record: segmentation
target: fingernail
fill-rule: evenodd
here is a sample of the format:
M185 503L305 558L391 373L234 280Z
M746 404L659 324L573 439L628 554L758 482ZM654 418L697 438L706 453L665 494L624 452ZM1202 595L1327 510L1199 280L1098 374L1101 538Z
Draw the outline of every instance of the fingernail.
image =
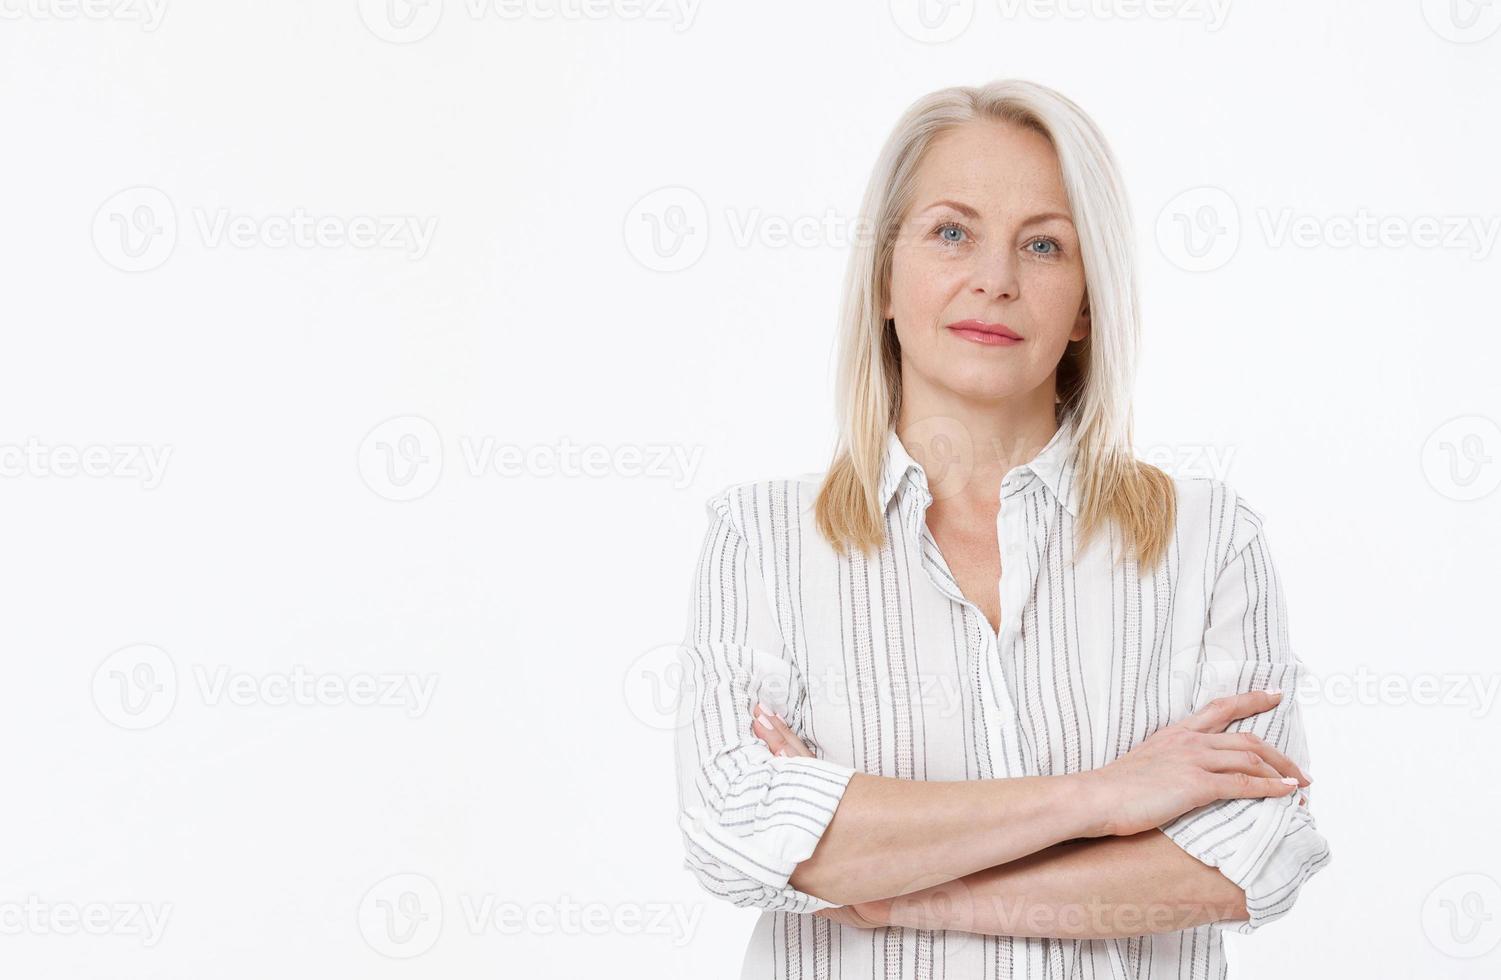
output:
M1297 785L1297 779L1293 777L1282 777L1281 780L1284 783L1292 785Z
M1279 687L1274 689L1269 689L1267 693L1274 696L1279 696L1284 692Z

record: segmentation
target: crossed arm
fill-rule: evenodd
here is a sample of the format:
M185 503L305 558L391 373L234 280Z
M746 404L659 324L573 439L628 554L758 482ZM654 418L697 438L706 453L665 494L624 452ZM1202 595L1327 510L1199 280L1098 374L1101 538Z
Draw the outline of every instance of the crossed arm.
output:
M1304 881L1329 860L1327 845L1314 829L1307 788L1275 799L1223 800L1190 811L1156 829L1116 838L1095 823L1103 807L1088 797L1089 773L953 782L921 782L864 774L841 762L812 755L775 755L752 730L752 707L765 691L796 705L800 687L748 542L723 497L711 502L711 525L701 554L685 648L685 691L678 720L679 824L685 838L685 862L706 890L738 906L823 915L852 924L892 925L1054 938L1104 938L1174 931L1221 920L1245 934L1287 912ZM1287 646L1281 591L1260 535L1239 536L1219 575L1192 698L1196 707L1217 696L1270 688L1297 690L1300 665ZM1252 731L1306 768L1307 754L1293 696L1275 708L1233 724L1230 731Z
M1054 834L1076 830L1086 835L1060 841L948 880L921 869L960 866L993 858L973 846L998 837L989 822L997 818L995 794L984 800L986 783L927 784L951 789L946 799L904 790L912 781L872 778L856 772L845 791L845 800L825 830L824 841L790 876L789 883L801 891L835 896L841 880L855 879L874 887L891 889L895 880L909 883L898 895L855 900L814 914L859 927L897 926L1023 937L1091 939L1124 937L1187 929L1204 923L1247 918L1244 890L1218 870L1192 856L1158 828L1127 836L1099 836L1086 784L1056 778L1006 780L1037 812L1000 809L1000 818L1014 826L1035 826ZM754 729L777 755L796 757L812 755L779 717L758 716ZM907 820L915 820L932 828L927 848L898 847L893 837ZM852 876L848 860L880 854L881 862ZM974 813L964 811L972 798L982 804ZM934 883L922 888L909 887L925 877Z
M1133 835L1066 841L1021 859L966 876L961 880L968 903L948 902L942 886L899 898L888 898L854 908L872 924L928 929L958 929L976 933L1022 937L1088 939L1126 937L1187 929L1204 923L1246 918L1245 891L1218 871L1190 856L1158 829Z

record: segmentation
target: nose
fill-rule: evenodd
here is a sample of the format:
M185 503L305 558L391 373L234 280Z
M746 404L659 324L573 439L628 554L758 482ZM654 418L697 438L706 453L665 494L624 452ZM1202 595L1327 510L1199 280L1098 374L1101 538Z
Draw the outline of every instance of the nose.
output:
M1019 285L1017 259L1014 250L1007 246L976 250L973 254L974 267L971 272L971 288L973 293L993 299L1015 299L1019 293Z

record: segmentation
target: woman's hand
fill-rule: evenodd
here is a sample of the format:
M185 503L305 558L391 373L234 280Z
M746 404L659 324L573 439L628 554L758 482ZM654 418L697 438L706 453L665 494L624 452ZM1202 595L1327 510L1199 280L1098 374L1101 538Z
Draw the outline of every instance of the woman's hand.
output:
M812 914L852 927L870 929L884 927L890 923L871 918L873 908L882 904L869 902L817 910Z
M775 755L788 756L814 756L780 716L758 702L755 709L752 731L765 742ZM816 910L813 914L841 924L857 928L877 928L890 924L882 918L882 910L889 907L881 902L868 902Z
M1102 792L1106 835L1127 836L1160 826L1190 810L1221 799L1270 797L1296 793L1310 782L1298 766L1283 753L1249 732L1225 733L1230 722L1276 707L1281 697L1261 690L1216 699L1181 721L1158 730L1120 758L1102 768L1079 773Z
M757 701L753 715L752 731L765 742L774 755L810 757L814 755L787 725L784 719L761 703Z

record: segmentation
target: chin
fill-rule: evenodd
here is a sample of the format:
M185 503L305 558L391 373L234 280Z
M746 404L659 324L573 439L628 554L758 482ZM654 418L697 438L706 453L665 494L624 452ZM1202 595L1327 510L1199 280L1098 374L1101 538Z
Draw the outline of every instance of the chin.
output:
M1016 377L1014 372L985 371L981 372L967 372L960 376L943 378L944 385L962 397L976 401L1001 401L1029 391L1037 385L1027 383L1025 379Z

